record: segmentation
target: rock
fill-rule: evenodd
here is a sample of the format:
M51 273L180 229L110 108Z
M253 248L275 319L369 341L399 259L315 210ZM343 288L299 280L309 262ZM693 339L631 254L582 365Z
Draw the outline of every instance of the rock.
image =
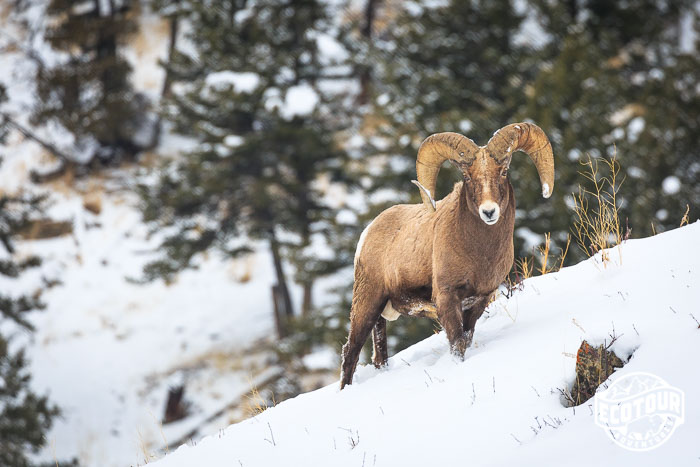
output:
M96 192L92 192L87 194L83 197L83 207L90 212L96 215L100 214L102 207L102 200L100 194Z
M163 424L170 423L184 418L187 414L187 405L184 400L184 385L180 385L178 386L169 388L165 411L163 420Z
M584 340L581 345L577 353L576 370L576 378L571 393L572 405L578 405L582 404L594 396L598 388L616 369L624 366L624 362L613 352L609 350L603 345L596 347L591 346L588 342Z

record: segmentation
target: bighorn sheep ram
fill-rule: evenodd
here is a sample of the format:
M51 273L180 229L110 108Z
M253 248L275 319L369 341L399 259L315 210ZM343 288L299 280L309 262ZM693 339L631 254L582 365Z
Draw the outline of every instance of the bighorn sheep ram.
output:
M554 183L554 164L551 144L539 126L527 123L509 124L497 131L485 146L479 147L470 139L460 134L447 132L429 136L422 144L418 152L416 166L418 180L413 182L421 189L422 205L396 205L382 212L362 233L357 247L354 264L354 283L349 336L343 350L341 388L351 383L362 346L372 330L374 347L373 364L379 368L387 363L386 320L396 320L400 315L432 317L437 319L445 330L453 353L462 358L466 349L470 346L476 322L483 312L489 300L511 269L514 258L513 240L515 199L507 174L513 152L520 150L527 153L537 167L544 197L550 197ZM463 179L444 199L436 203L433 199L439 168L446 159L462 171Z

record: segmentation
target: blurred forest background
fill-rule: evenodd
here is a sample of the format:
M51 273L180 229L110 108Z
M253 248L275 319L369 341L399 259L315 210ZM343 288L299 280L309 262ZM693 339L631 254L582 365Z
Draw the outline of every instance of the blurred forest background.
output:
M28 144L41 154L36 163L21 163L27 177L5 175L0 186L0 274L12 285L28 270L41 267L41 255L17 255L15 246L71 233L76 221L56 221L46 210L56 193L79 192L84 209L99 217L101 208L85 191L119 184L119 192L128 191L149 240L147 258L124 280L130 287L173 286L187 270L198 270L213 255L224 263L262 252L270 266L262 302L251 304L267 317L264 366L282 369L251 390L263 407L336 378L335 362L324 367L325 377L307 382L313 366L302 358L323 349L335 356L346 335L352 280L352 261L359 234L375 215L392 204L421 201L414 185L416 150L426 136L439 131L457 131L484 145L494 131L512 122L531 121L542 127L551 140L555 154L556 184L552 198L543 201L535 168L523 154L513 160L510 175L518 203L515 238L516 257L529 258L550 232L553 252L565 249L572 225L574 197L586 180L579 174L587 158L619 161L623 183L617 197L620 216L631 239L678 227L684 214L692 221L700 217L700 56L697 49L699 4L694 0L463 0L239 0L207 1L175 0L3 0L0 36L0 125L5 163L22 158ZM0 309L5 337L0 342L0 465L25 465L47 448L47 434L61 408L30 387L29 368L22 347L35 345L29 336L52 311L41 291L8 286L0 292ZM391 354L436 331L435 322L401 319L389 325ZM196 411L182 402L197 389L167 379L169 416L179 420ZM459 179L456 170L444 168L437 195L443 197ZM572 243L564 264L575 264L590 253ZM92 463L91 459L67 446L58 457ZM188 440L203 420L174 436ZM47 275L40 288L59 287ZM81 254L106 257L109 253L99 249ZM235 297L225 305L232 309L243 306ZM208 307L205 299L187 313Z

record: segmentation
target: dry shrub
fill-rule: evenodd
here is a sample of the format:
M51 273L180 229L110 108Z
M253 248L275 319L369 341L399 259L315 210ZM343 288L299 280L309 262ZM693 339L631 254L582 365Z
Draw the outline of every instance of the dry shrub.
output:
M254 384L252 380L249 380L249 384L251 389L249 393L246 397L248 399L247 406L247 411L249 416L253 417L263 412L269 408L268 400L260 394L258 387ZM273 399L272 404L275 405L274 398Z
M612 159L592 159L589 155L586 161L581 162L585 169L578 172L589 181L588 188L580 186L578 194L573 194L575 219L572 232L579 246L589 257L601 252L604 266L610 260L607 249L620 245L623 240L623 235L618 213L619 209L617 195L624 179L620 180L620 166L614 155Z
M516 274L519 275L520 279L524 280L532 277L534 269L534 262L531 258L523 257L516 260Z
M561 269L568 253L571 240L570 236L567 236L567 242L564 248L560 248L558 257L553 256L552 252L551 233L545 233L544 237L545 239L544 244L537 247L536 254L535 252L529 257L522 257L515 260L514 269L513 273L507 278L507 284L510 291L520 287L522 281L536 275L544 275L552 272L556 272ZM535 264L539 259L539 267L535 268Z
M688 218L689 212L689 206L687 203L686 208L686 210L682 218L680 223L680 227L682 227L687 224L689 223L689 216Z
M564 248L560 249L560 253L558 257L554 258L551 257L551 233L545 233L545 240L544 245L539 246L538 248L540 264L539 271L540 275L543 275L560 270L562 267L568 252L571 240L570 236L567 235L567 242Z

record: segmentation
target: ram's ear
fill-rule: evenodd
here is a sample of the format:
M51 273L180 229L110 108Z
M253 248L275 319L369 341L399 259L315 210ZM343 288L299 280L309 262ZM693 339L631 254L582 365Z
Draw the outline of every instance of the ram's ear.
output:
M436 202L433 197L430 191L426 188L419 182L416 180L412 180L411 182L418 187L422 194L421 196L424 197L424 196L428 198L432 206L432 210L435 211L436 207Z
M448 159L448 160L453 167L461 171L462 171L462 168L458 161L453 159Z

